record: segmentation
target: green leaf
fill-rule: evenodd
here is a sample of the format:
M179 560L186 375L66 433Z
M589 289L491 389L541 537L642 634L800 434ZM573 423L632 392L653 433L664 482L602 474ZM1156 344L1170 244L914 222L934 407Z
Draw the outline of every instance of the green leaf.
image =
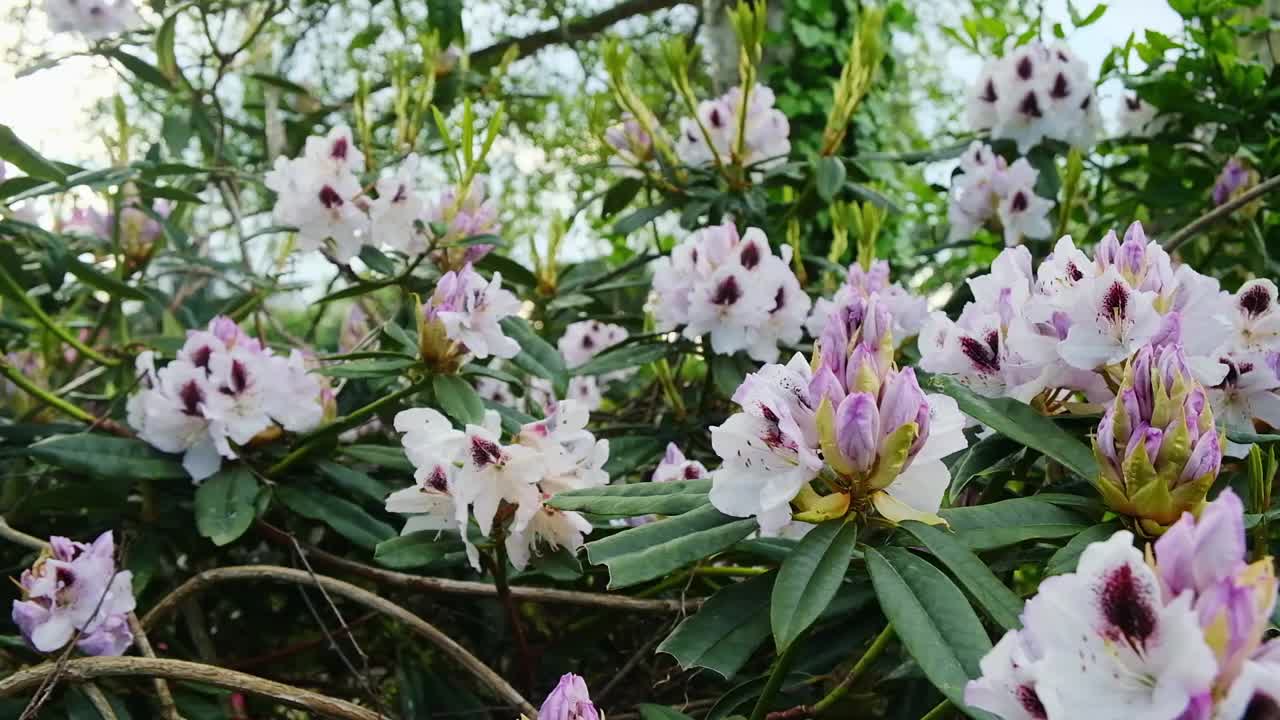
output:
M661 483L647 482L602 486L562 492L547 500L547 504L562 510L588 512L599 515L630 517L649 514L666 515L679 515L707 504L711 480L691 480Z
M372 550L380 543L395 536L395 531L387 524L373 517L360 507L344 499L324 492L314 487L297 488L280 485L275 488L275 494L289 509L306 518L322 522L356 545Z
M68 271L87 285L95 289L101 290L111 295L133 300L146 301L150 299L146 294L114 277L101 272L89 265L84 263L73 257L66 258Z
M398 358L377 358L373 359L355 360L323 367L315 371L318 374L330 377L349 378L363 378L396 377L400 375L402 370L417 365L417 360Z
M652 436L634 434L610 439L610 455L603 469L613 478L619 478L648 465L663 452L665 445L660 439Z
M643 184L639 178L627 177L621 179L608 189L604 196L602 206L602 217L610 217L616 214L629 205L643 186Z
M770 624L769 610L771 593L776 575L769 573L726 586L714 594L695 615L687 618L658 646L657 652L671 654L683 670L701 666L719 674L726 680L732 678L746 663L769 634Z
M495 252L491 252L474 265L477 270L483 270L493 273L501 273L503 281L507 283L513 283L530 287L535 287L538 282L533 273L520 264L506 257Z
M1091 449L1052 421L1024 403L1008 398L988 398L977 395L951 378L935 375L933 381L940 390L955 399L961 411L1020 444L1038 451L1055 460L1084 479L1091 482L1097 478L1098 470Z
M1002 470L1015 460L1021 447L1017 442L997 433L981 439L971 446L952 474L952 482L949 497L954 501L974 477Z
M377 248L371 245L363 245L358 256L368 267L377 272L388 276L397 274L397 269L393 260Z
M1020 627L1020 615L1023 603L1021 599L999 580L991 570L971 551L953 535L932 526L913 521L900 523L901 528L912 535L949 569L990 618L1006 630Z
M358 461L397 471L410 473L414 472L414 467L409 461L401 448L375 445L357 445L340 446L339 451L344 455Z
M829 202L835 198L844 184L848 172L841 158L825 156L818 159L815 164L815 170L816 188L819 195L823 200Z
M958 540L976 551L995 549L1034 539L1056 538L1074 535L1092 525L1085 517L1073 511L1033 497L1017 498L979 506L941 509L938 514L948 521Z
M305 87L280 76L266 73L250 73L249 77L271 86L287 92L305 96L309 96L312 93Z
M644 365L665 358L677 351L679 346L673 343L659 342L640 345L627 345L603 352L572 371L573 375L598 375Z
M1074 572L1080 557L1086 547L1092 543L1106 540L1122 527L1118 521L1109 521L1085 529L1072 537L1067 543L1050 557L1045 568L1045 575L1055 575Z
M0 125L0 158L11 163L30 176L60 183L65 183L67 179L66 173L53 163L45 158L24 142L6 125Z
M336 485L347 491L379 504L383 503L390 490L385 484L364 473L340 464L326 460L321 460L315 463L320 473Z
M673 200L668 199L657 205L639 209L617 221L613 226L612 230L615 235L624 236L629 235L677 206Z
M437 402L447 415L463 424L482 424L485 411L484 403L469 382L455 375L436 375L433 379L433 388Z
M667 706L651 704L640 704L636 707L638 708L641 720L693 720L691 717L675 710L676 709Z
M851 561L857 538L857 524L837 519L822 523L805 535L794 550L782 564L775 583L770 613L772 629L778 652L783 653L825 610L843 581Z
M168 15L164 20L156 33L155 40L155 49L159 71L170 81L176 81L180 76L180 69L176 59L175 46L177 18L181 10L185 9L185 4Z
M172 90L172 84L169 79L161 70L147 62L135 56L116 48L103 53L108 57L114 58L140 80L165 90Z
M95 477L164 480L186 480L189 476L176 456L160 453L138 439L82 433L81 434L53 436L30 446L26 451L29 455L49 464L71 471Z
M732 396L745 379L746 374L754 369L750 362L740 354L730 356L718 355L708 356L713 381L716 387L723 396L727 398Z
M498 403L486 398L483 402L485 407L499 413L502 427L508 434L514 435L521 431L523 426L536 421L533 417L517 409L504 404Z
M968 680L980 676L979 661L992 647L981 623L961 591L937 567L901 548L885 548L880 551L867 547L864 551L868 570L881 607L904 646L930 681L959 708L963 708L964 687ZM971 709L965 709L971 716L978 717Z
M706 558L732 545L754 531L757 526L754 518L739 519L723 514L709 504L692 511L627 530L586 545L589 559L593 564L604 564L610 569L609 589L626 587L658 577L692 562Z
M454 40L462 37L464 32L463 23L462 0L427 0L428 15L427 19L430 27L439 33L439 45L442 49L448 47Z
M197 529L202 536L209 538L219 547L238 539L251 525L256 515L255 501L258 494L258 482L252 471L240 462L223 469L203 482L196 490L194 504Z
M460 555L465 559L465 545L456 534L446 534L433 530L423 530L385 540L377 544L374 554L374 559L383 566L395 569L416 569L443 563L455 555Z
M516 366L529 373L552 381L557 395L563 397L567 387L568 375L563 358L555 347L539 336L523 318L513 316L502 320L501 325L505 334L518 342L522 349L511 361Z

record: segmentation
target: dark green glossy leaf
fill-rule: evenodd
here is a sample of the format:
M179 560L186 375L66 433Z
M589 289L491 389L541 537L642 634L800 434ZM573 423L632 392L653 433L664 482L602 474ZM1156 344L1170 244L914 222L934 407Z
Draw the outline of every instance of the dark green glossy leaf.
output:
M381 565L395 569L417 569L445 563L451 559L458 557L465 560L465 545L456 533L443 533L433 530L425 530L402 535L379 542L375 548L374 559Z
M709 504L678 516L658 520L587 544L588 557L593 564L604 564L610 569L609 589L626 587L658 577L693 562L710 556L734 544L756 529L755 518L738 519L722 514Z
M66 173L53 163L45 158L24 142L6 125L0 125L0 158L11 163L30 176L62 183L67 181Z
M1086 547L1092 543L1106 540L1123 527L1116 520L1089 527L1075 535L1061 548L1050 557L1045 568L1045 575L1055 575L1074 572L1080 557Z
M455 375L436 375L432 382L436 401L445 414L462 424L479 424L483 422L485 407L480 397L470 383Z
M358 461L401 472L412 473L414 469L401 448L375 445L368 445L358 444L356 445L342 446L339 451L344 455Z
M258 494L258 482L252 471L240 462L223 469L203 482L195 492L195 516L197 528L202 536L209 538L216 545L225 545L239 538L251 525L256 515L255 501Z
M708 503L708 495L711 485L711 480L693 480L661 483L647 482L604 486L561 492L546 502L553 507L564 510L588 512L592 514L629 517L651 514L666 515L678 515L698 508Z
M390 490L384 483L371 477L364 473L346 466L326 460L320 460L315 464L320 473L336 485L347 491L379 504L383 503Z
M677 351L679 346L673 343L659 342L640 345L628 345L605 351L572 371L573 375L598 375L640 366L668 357Z
M378 544L395 536L395 531L387 524L373 517L360 507L344 499L324 492L315 487L301 488L277 486L274 493L289 509L304 517L324 523L355 544L370 550L375 549Z
M85 284L95 289L104 291L111 295L127 299L145 301L150 300L146 294L116 278L101 272L95 268L82 262L75 258L68 257L67 262L67 270Z
M957 539L976 552L1016 544L1029 540L1072 536L1090 526L1091 522L1079 513L1033 497L1006 500L986 505L943 509L939 513L949 524Z
M844 163L840 158L828 156L817 158L815 165L815 179L818 195L825 201L829 202L837 196L845 181L847 173Z
M857 524L841 519L826 521L808 532L782 564L774 587L770 615L772 628L779 654L785 651L825 610L840 587L851 561L857 538Z
M1006 630L1020 627L1020 615L1023 603L971 550L953 535L938 528L914 521L900 523L901 528L912 535L949 569L990 618Z
M728 680L736 674L768 636L770 629L769 606L775 575L771 573L729 585L712 596L695 615L687 618L658 646L657 651L669 654L685 669L700 667L709 669Z
M53 436L30 446L28 454L42 461L71 471L96 477L165 480L186 480L189 476L182 466L179 456L160 453L138 439L82 433L83 434Z

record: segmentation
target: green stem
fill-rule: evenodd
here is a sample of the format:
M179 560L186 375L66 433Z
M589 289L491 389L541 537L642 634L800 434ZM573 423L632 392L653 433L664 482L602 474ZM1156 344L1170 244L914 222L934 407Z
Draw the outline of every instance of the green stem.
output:
M771 571L771 568L738 566L705 566L692 569L692 574L703 576L725 576L734 577L763 575Z
M103 365L114 366L119 364L119 360L105 357L82 342L67 329L57 323L40 308L38 303L4 268L0 266L0 291L27 309L36 319L40 323L62 340L90 359Z
M267 477L275 477L287 470L312 452L325 440L360 424L366 419L384 407L394 403L424 388L432 381L428 377L364 406L341 418L336 419L330 424L316 430L304 437L298 447L268 469L266 473Z
M922 717L921 720L940 720L955 709L949 700L943 700Z
M882 653L894 637L892 625L888 625L873 641L843 681L813 706L813 715L819 715L837 702L848 693L856 682Z
M673 380L670 367L665 357L653 363L657 378L677 418L683 420L687 411L684 405L683 400Z
M776 661L750 717L750 720L764 720L773 701L781 687L793 659L793 654L800 644L797 637L781 655L777 657Z
M82 409L38 386L15 368L6 360L0 357L0 373L21 389L37 399L69 416L86 423L93 424L99 421L96 417Z

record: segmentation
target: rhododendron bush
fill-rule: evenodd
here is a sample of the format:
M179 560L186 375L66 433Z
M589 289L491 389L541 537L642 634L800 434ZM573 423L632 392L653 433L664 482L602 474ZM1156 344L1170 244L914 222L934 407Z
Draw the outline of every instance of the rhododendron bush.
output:
M245 3L49 0L25 14L59 39L10 49L29 74L88 58L110 74L115 94L87 120L96 150L78 158L0 125L0 535L11 621L0 632L0 716L125 719L380 718L681 719L1259 720L1280 718L1280 652L1274 492L1280 424L1280 212L1280 102L1275 3L1223 0L1158 4L1179 32L1150 30L1131 8L1024 8L1018 3L595 2L563 3ZM1127 41L1099 51L1099 27Z

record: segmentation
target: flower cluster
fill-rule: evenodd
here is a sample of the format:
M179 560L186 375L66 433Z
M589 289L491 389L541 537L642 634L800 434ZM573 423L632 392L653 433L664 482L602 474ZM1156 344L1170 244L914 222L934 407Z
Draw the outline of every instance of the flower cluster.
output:
M602 720L605 716L595 706L591 700L585 681L582 677L572 673L567 673L561 677L557 685L544 701L538 712L537 720Z
M790 128L786 115L774 107L775 95L767 86L756 84L746 98L746 108L741 87L733 87L721 97L701 102L697 110L697 118L682 118L676 151L681 161L690 166L700 166L715 163L733 163L743 166L767 166L783 162L792 149L789 138ZM740 124L741 112L745 112L745 121ZM741 141L741 155L736 154Z
M490 538L497 524L510 561L521 570L541 547L565 548L574 553L583 545L583 536L591 532L591 523L578 513L556 510L543 502L558 492L608 484L609 478L603 467L608 458L608 441L596 439L585 429L589 413L583 405L567 399L551 407L545 419L525 425L507 444L501 441L500 419L496 411L487 411L482 425L469 424L459 431L437 410L420 408L402 411L393 420L409 460L415 467L415 485L389 495L386 504L387 511L410 515L403 532L455 528L462 534L471 563L479 569L479 553L468 537L469 520L473 516L481 534Z
M1081 147L1091 145L1100 123L1097 101L1087 65L1062 44L1048 46L1036 40L1016 49L1005 57L992 59L986 63L969 95L967 115L973 130L990 130L992 138L1014 140L1023 155L1047 137Z
M740 517L757 516L763 534L778 533L792 518L792 502L802 511L796 518L807 521L840 515L852 508L860 513L870 503L889 520L914 519L940 523L936 515L950 475L941 458L966 447L962 416L951 398L924 395L911 368L898 369L893 360L892 319L876 295L855 301L831 317L814 353L813 370L800 354L786 365L771 364L748 376L732 397L742 410L711 430L713 447L724 463L712 475L711 501L721 512ZM821 496L810 483L820 477L829 493Z
M53 32L76 32L90 39L98 39L128 31L139 25L141 20L134 5L131 0L46 0L45 6L50 28Z
M504 334L499 321L517 313L521 306L519 299L511 292L502 288L501 274L496 272L488 282L467 263L461 270L448 272L439 280L432 294L424 304L418 318L418 328L422 357L436 369L453 370L468 356L483 359L493 356L503 358L513 357L520 352L519 343Z
M1122 386L1100 422L1093 447L1101 472L1098 485L1103 498L1114 511L1139 519L1144 530L1157 534L1185 513L1199 506L1216 478L1222 459L1221 443L1204 389L1195 380L1179 345L1168 344L1156 349L1149 346L1141 349L1127 366Z
M1212 356L1227 327L1230 308L1216 281L1183 264L1175 269L1168 253L1156 242L1148 242L1139 222L1127 229L1122 243L1112 231L1098 244L1092 259L1076 248L1070 237L1063 237L1034 273L1030 253L1023 247L1006 249L992 264L992 273L968 280L975 300L966 305L956 322L934 312L920 335L921 367L929 372L950 375L985 396L1008 396L1029 402L1039 396L1049 410L1063 398L1060 391L1083 392L1093 403L1110 400L1121 364L1146 345L1181 341L1198 380L1207 386L1219 383L1225 370Z
M1154 557L1147 562L1126 530L1086 547L1075 572L1046 579L1022 612L1022 629L1009 631L981 662L982 676L966 686L965 702L1009 720L1084 717L1178 718L1188 720L1259 718L1280 706L1280 641L1262 642L1276 601L1277 588L1271 557L1247 565L1241 502L1229 489L1202 511L1199 521L1187 513L1154 545Z
M619 325L591 320L585 320L569 324L558 342L557 346L569 369L578 368L605 350L627 339L628 332ZM632 371L620 370L600 376L581 375L570 378L567 396L583 404L590 410L599 409L602 399L601 385L628 377ZM539 378L535 383L535 390L540 390L549 401L553 396L549 381Z
M501 227L496 220L496 209L485 199L484 176L475 177L466 188L450 188L432 203L426 200L416 186L420 158L412 153L372 185L377 195L370 195L360 183L360 174L365 171L365 158L355 145L349 128L340 125L323 137L308 137L302 156L293 159L277 158L273 169L264 176L264 184L278 195L273 213L276 222L296 228L303 250L326 248L338 262L346 263L358 253L363 245L384 245L409 254L420 254L428 248L423 232L434 224L443 227L443 234L433 239L438 243L454 243L472 236L496 233ZM456 267L484 256L493 246L481 243L463 249L446 267Z
M958 175L952 177L948 214L951 241L967 239L993 219L997 220L1007 246L1019 245L1026 238L1046 238L1051 232L1048 214L1054 203L1035 194L1035 186L1039 173L1025 158L1019 158L1011 166L987 145L975 141L961 157Z
M287 357L275 354L257 338L252 338L232 320L222 315L213 319L205 331L189 331L186 342L175 359L157 370L153 352L140 353L136 363L141 390L128 399L128 421L140 438L163 452L184 453L183 466L196 483L217 472L223 459L238 457L234 445L242 446L256 440L268 440L281 431L305 432L318 426L332 409L332 391L316 376L308 372L305 355L295 348Z
M805 323L805 328L811 337L819 338L825 328L830 317L834 314L847 311L850 305L874 295L889 314L892 324L891 331L895 347L899 346L907 339L918 335L928 315L927 301L904 288L900 283L890 283L890 269L888 261L874 261L866 271L857 263L850 265L845 282L832 299L820 298L815 302L811 313Z
M749 228L741 236L732 221L721 225L702 228L676 246L669 257L659 258L653 265L654 312L659 330L671 330L684 325L684 336L694 340L709 333L712 350L720 355L745 350L756 361L773 362L779 357L778 345L796 343L800 338L811 303L790 267L791 251L789 246L782 247L780 256L774 255L764 232L758 228Z
M53 653L75 639L77 648L89 655L121 655L134 643L127 616L135 609L131 571L116 571L114 536L108 530L90 544L76 542L64 537L51 537L49 547L30 569L24 571L19 584L23 599L13 601L12 618L29 645L41 653Z

